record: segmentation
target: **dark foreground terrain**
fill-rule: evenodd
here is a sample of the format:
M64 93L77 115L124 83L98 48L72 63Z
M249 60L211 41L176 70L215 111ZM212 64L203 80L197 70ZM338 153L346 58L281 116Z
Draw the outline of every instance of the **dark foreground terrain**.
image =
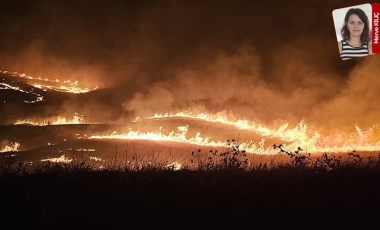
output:
M17 176L13 175L0 175L1 219L2 229L17 229L24 228L33 229L82 228L90 229L96 227L103 229L122 227L119 229L155 229L159 227L174 229L212 227L228 227L232 229L243 226L252 229L278 227L298 227L310 229L332 228L357 229L380 226L378 218L380 214L380 174L379 170L357 169L341 169L317 173L304 169L280 169L259 170L247 172L237 171L145 171L135 172L101 171L40 173Z

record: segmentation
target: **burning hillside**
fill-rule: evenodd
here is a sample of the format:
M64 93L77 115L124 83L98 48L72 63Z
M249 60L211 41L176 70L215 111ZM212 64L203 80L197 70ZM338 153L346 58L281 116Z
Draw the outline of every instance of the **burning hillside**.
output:
M12 84L14 80L15 81L27 84L33 87L40 89L44 91L50 90L60 92L79 94L80 93L86 93L97 89L98 87L92 89L79 86L79 81L72 82L69 80L65 80L61 81L57 79L53 80L49 79L45 77L35 77L27 75L24 73L12 72L4 71L0 71L0 74L7 76L12 76ZM18 87L14 87L4 82L0 84L2 84L10 89L17 90L21 91ZM2 81L5 81L4 77ZM30 90L34 90L32 87ZM20 92L25 92L24 90Z
M65 149L82 148L100 150L89 145L103 143L141 142L180 146L185 149L223 147L228 139L238 140L241 147L251 153L271 155L277 153L273 146L280 143L291 152L301 147L308 153L363 151L380 152L379 116L380 108L376 99L379 95L377 73L380 55L374 55L355 61L341 62L336 55L335 33L329 30L331 3L292 3L284 10L275 8L267 2L246 2L238 4L229 1L218 3L217 9L213 1L200 5L189 2L165 1L161 3L148 1L144 4L120 3L120 5L94 3L94 12L88 12L88 6L62 3L62 7L55 7L54 3L41 2L8 9L1 22L8 22L22 9L24 19L1 25L4 31L0 43L4 51L0 55L1 66L0 83L1 142L21 144L17 149L21 152L47 148L58 158ZM273 15L279 15L292 25L291 29L278 20L273 20ZM45 21L51 23L48 30L35 27ZM257 9L272 9L270 14L256 14ZM271 37L281 38L282 42L270 41ZM300 22L299 18L309 18Z
M95 140L101 140L105 142L114 140L160 142L168 146L173 143L185 146L200 146L211 148L222 148L226 146L226 140L233 138L237 139L241 148L250 153L259 154L275 154L279 151L273 148L273 144L283 143L285 149L294 150L301 146L307 153L316 153L333 152L337 153L348 152L353 150L371 152L380 151L380 143L377 126L362 130L357 124L349 129L329 129L312 124L308 125L304 120L292 125L287 121L276 122L269 125L259 121L239 118L239 114L222 112L214 113L197 113L190 110L185 110L178 112L157 113L150 116L116 120L107 122L98 120L89 113L85 115L74 112L71 116L64 110L65 115L45 116L41 114L33 117L20 117L7 125L3 126L3 140L16 144L3 146L1 151L28 151L45 146L52 149L52 154L60 154L65 149L59 148L53 148L61 145L66 146L70 143L75 143L76 148L82 148L80 140L88 140L85 148L91 148L88 141ZM96 92L96 88L92 90L73 88L64 92L63 87L58 86L60 80L50 80L46 78L36 78L21 74L2 71L3 77L1 92L12 90L16 93L30 94L43 101L45 92L51 91L48 96L54 98L56 94L74 94L81 93L85 95ZM43 82L50 85L44 85L42 92L37 82ZM62 82L70 87L70 82ZM26 133L37 133L31 136ZM53 129L48 127L58 126ZM27 105L29 101L24 100ZM77 87L77 80L74 87Z

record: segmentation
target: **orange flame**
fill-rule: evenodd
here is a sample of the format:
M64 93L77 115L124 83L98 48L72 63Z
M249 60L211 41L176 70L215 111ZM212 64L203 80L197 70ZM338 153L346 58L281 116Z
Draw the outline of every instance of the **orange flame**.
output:
M209 137L202 137L201 133L197 132L194 137L186 137L190 126L186 125L184 126L178 126L176 131L172 131L168 134L164 134L161 130L154 132L142 132L130 130L128 133L118 134L116 131L109 135L94 135L89 137L89 139L114 139L137 140L163 141L174 142L190 144L202 146L226 147L226 142L222 141L214 141ZM264 148L264 139L256 145L252 141L239 143L240 148L252 153L267 154L274 154L278 152L271 147Z
M28 124L28 125L39 126L58 125L77 124L84 124L88 123L85 120L84 115L80 115L77 113L76 113L71 117L73 118L68 118L59 116L55 118L51 119L46 119L41 122L31 119L18 120L13 124L17 125Z
M105 160L103 160L99 157L90 156L89 159L94 161L97 162L102 162Z
M57 79L53 80L46 78L38 77L34 77L27 75L23 73L13 72L4 71L0 71L0 73L9 74L16 77L22 78L28 80L29 84L30 84L35 87L41 89L45 91L47 90L51 90L76 94L85 93L98 89L98 85L94 88L90 88L80 87L79 85L79 81L73 81L67 80L61 81Z
M323 136L317 131L310 130L305 122L301 121L293 128L289 128L288 122L275 129L271 129L263 125L247 120L236 119L234 120L229 119L228 116L216 115L201 113L195 115L190 112L185 111L177 113L156 114L148 119L157 119L179 117L184 118L188 118L227 125L233 126L238 129L254 132L266 138L276 138L282 141L290 143L286 148L293 150L297 149L299 146L311 153L316 152L347 152L355 150L360 151L380 151L380 140L372 128L365 131L362 130L355 124L355 132L348 134L342 131L339 131L332 135Z
M22 89L19 87L13 86L3 82L4 83L0 83L1 86L4 86L2 87L0 87L0 89L4 89L5 90L9 89L21 92L27 94L31 94L36 96L36 99L34 100L29 100L31 101L24 100L25 103L36 103L40 101L43 101L43 96L39 94L34 92L31 90L27 91Z
M15 152L19 151L20 144L17 142L15 142L15 143L7 145L4 146L0 148L0 153L5 152Z
M69 163L73 160L68 158L64 155L61 156L56 158L49 158L41 160L41 162L46 162L61 163Z

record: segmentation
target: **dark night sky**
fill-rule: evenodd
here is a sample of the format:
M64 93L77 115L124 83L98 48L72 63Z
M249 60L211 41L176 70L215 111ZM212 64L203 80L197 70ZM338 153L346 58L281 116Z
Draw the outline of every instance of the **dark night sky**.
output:
M33 76L45 76L55 79L76 79L87 85L105 87L106 94L87 103L89 109L107 108L111 105L128 115L149 115L156 112L168 112L184 108L208 112L231 111L242 116L267 122L282 119L298 121L304 119L327 125L350 125L355 122L364 125L371 125L378 120L376 102L373 98L378 97L375 68L379 63L379 56L374 56L344 62L339 59L332 16L333 9L364 3L366 1L321 1L317 0L303 1L297 0L279 1L226 1L220 0L190 1L1 1L0 24L0 69L27 73ZM75 102L71 101L62 106L63 111L68 106L77 106Z

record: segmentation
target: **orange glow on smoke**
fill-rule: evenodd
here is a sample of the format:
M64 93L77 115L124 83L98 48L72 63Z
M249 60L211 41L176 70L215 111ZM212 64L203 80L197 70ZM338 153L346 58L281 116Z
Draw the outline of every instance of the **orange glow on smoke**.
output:
M290 151L294 151L300 146L308 153L341 152L347 152L355 150L360 151L380 151L380 135L372 128L363 131L359 126L353 125L352 132L337 130L332 131L317 127L311 127L302 120L292 128L286 121L274 128L272 128L267 125L245 119L240 119L226 115L202 113L194 113L187 111L182 112L172 113L156 114L145 119L153 119L158 120L172 118L184 118L207 122L208 123L229 126L239 130L249 131L263 138L259 141L255 142L251 140L239 143L241 148L251 153L264 154L275 154L279 151L272 148L272 144L268 144L268 139L275 140L279 143L283 144L284 148ZM198 132L193 136L189 135L189 125L178 126L175 130L168 130L164 133L162 129L150 132L143 132L131 129L126 133L120 133L114 132L109 135L93 135L88 138L92 139L119 139L142 140L169 142L175 142L203 146L226 147L226 141L215 140ZM75 94L82 93L86 93L97 89L97 87L92 89L79 86L79 81L66 81L54 80L38 77L33 77L15 72L0 71L0 73L9 74L15 77L25 79L28 84L45 91L50 90ZM53 117L44 119L30 119L18 120L13 124L17 125L26 124L38 126L78 124L87 124L85 117L76 113L72 117L68 118L64 116ZM23 101L26 103L35 103L44 100L43 96L31 90L25 90L19 87L4 82L0 84L0 89L7 90L14 90L35 96L35 100ZM19 147L19 145L9 145L2 148L0 152L11 151L17 151ZM133 122L138 123L144 121L138 116Z

